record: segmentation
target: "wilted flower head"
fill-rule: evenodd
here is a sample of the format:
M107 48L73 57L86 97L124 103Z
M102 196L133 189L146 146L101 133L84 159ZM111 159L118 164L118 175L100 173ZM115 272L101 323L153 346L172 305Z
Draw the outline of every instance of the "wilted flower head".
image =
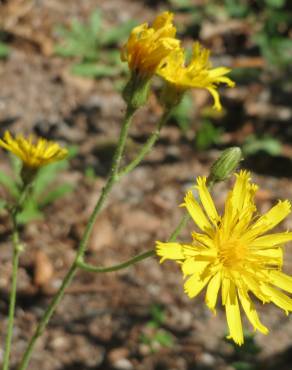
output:
M68 154L67 149L60 147L58 143L52 141L48 141L43 138L35 139L32 135L26 138L21 135L17 135L14 139L8 131L6 131L3 139L0 139L0 146L11 152L20 158L23 163L24 167L32 169L38 169L38 168L53 162L59 161L65 158Z
M214 313L218 296L221 287L222 304L225 308L227 321L231 338L240 345L244 342L240 310L240 304L253 327L266 335L269 331L260 321L251 298L254 296L264 303L272 302L287 313L292 310L292 299L282 291L292 293L292 277L282 272L283 258L283 252L282 247L284 243L292 240L292 232L286 232L270 234L266 233L280 223L291 212L291 206L288 200L280 201L264 215L258 217L254 197L257 190L257 185L250 183L250 174L242 170L236 177L234 187L229 193L226 200L224 215L220 216L217 211L206 185L206 177L198 178L196 187L200 198L201 206L195 198L192 191L187 192L184 204L196 225L201 229L202 233L192 232L193 243L167 243L157 242L157 254L162 257L161 261L168 259L175 260L180 264L183 274L187 279L184 285L185 291L190 298L196 297L206 287L205 303Z
M225 67L221 67L213 68L209 60L210 51L202 47L199 42L195 42L193 48L193 54L190 62L186 67L185 62L185 54L183 49L179 48L170 53L160 66L157 72L163 78L175 89L182 91L191 88L200 88L207 89L212 95L214 99L214 108L220 111L222 107L220 101L219 94L217 90L219 84L224 83L230 87L234 87L234 82L229 78L225 76L231 70Z
M129 67L131 71L143 77L151 77L156 71L167 55L173 50L179 46L179 41L175 39L176 29L172 23L173 19L173 14L169 12L165 12L156 17L151 28L147 23L145 23L138 26L133 29L127 42L124 46L121 53L121 59L128 62Z

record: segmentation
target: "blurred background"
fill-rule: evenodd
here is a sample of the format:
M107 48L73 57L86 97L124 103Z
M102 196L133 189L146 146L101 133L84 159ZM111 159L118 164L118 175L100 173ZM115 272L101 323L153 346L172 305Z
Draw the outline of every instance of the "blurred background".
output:
M160 1L106 0L1 0L0 5L0 135L7 129L14 133L35 134L57 141L69 148L71 157L64 162L48 166L40 173L34 195L20 216L22 237L27 248L21 259L13 350L13 365L17 363L35 326L74 258L74 253L109 169L125 106L120 94L127 78L127 66L120 61L119 51L134 25L147 21L151 22L159 12L166 10L174 12L178 34L186 48L191 48L193 40L198 40L211 51L213 66L225 65L233 69L230 75L236 82L236 88L220 88L224 110L219 113L212 109L212 99L206 91L194 90L189 92L172 116L155 148L141 166L116 186L106 207L98 219L89 245L87 257L89 262L105 266L117 263L154 246L155 240L166 240L184 213L179 207L184 193L198 175L207 175L211 164L223 149L236 145L242 148L245 158L241 166L252 171L253 179L262 187L257 196L258 208L264 212L279 199L292 199L292 2L288 0L165 0ZM38 345L29 369L36 370L91 370L95 369L138 370L292 370L292 321L284 313L272 306L259 304L258 309L263 321L270 329L269 337L254 333L246 321L246 344L240 348L227 341L224 311L219 307L216 318L205 308L203 296L191 301L183 292L181 272L174 263L161 264L154 258L124 271L101 276L83 272L77 275ZM126 162L132 158L154 128L161 113L156 94L161 83L155 79L148 105L136 114L127 145ZM11 269L10 223L1 203L0 224L1 251L0 256L0 328L2 341L5 332ZM15 176L13 170L19 163L0 151L0 198L7 201L15 196ZM222 210L227 190L231 182L216 186L214 193L218 208ZM292 258L291 245L286 247L284 271L292 275ZM190 241L191 223L179 239ZM292 229L292 217L281 224L281 230Z

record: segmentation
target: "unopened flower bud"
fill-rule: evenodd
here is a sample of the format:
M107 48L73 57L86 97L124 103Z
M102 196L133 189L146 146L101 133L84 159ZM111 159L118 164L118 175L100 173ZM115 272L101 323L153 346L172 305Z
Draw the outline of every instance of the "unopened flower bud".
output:
M218 182L226 180L236 169L238 167L239 163L242 159L242 150L238 147L233 147L228 149L224 150L220 157L215 161L211 168L210 173L207 179L209 185L214 184Z
M129 107L135 110L141 107L146 104L148 99L150 86L150 79L148 78L143 78L138 74L134 72L133 72L130 79L126 85L123 91L123 97Z

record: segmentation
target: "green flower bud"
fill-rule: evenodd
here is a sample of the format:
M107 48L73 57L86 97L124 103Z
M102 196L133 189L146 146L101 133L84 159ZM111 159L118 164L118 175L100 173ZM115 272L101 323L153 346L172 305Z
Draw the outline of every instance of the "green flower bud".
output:
M224 150L220 157L215 161L211 168L210 173L207 179L208 185L213 185L218 182L226 180L236 169L238 167L239 163L242 159L242 150L238 147L233 147L228 149Z
M146 104L148 99L150 86L150 81L152 81L148 78L143 78L138 74L134 72L133 72L128 82L124 88L123 92L122 94L124 99L127 104L131 109L135 110L141 107Z
M173 108L177 106L181 101L186 91L186 89L177 88L174 84L169 83L165 83L160 94L159 99L160 103L168 110Z

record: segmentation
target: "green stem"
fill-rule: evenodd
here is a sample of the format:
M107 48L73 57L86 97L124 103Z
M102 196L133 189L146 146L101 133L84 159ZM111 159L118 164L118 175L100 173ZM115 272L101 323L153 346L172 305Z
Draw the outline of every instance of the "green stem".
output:
M127 166L119 172L119 168L126 142L126 140L132 117L135 111L134 109L127 109L127 110L114 157L110 175L103 189L95 207L91 215L78 248L75 260L65 277L61 286L40 321L25 351L18 369L21 370L25 370L29 363L35 343L39 337L43 332L55 310L56 307L62 298L68 285L69 285L77 270L83 262L83 257L86 250L88 241L97 216L101 210L113 186L119 179L123 175L127 174L139 164L152 147L157 139L161 129L169 116L170 112L166 112L162 117L155 131L147 141L135 159ZM154 255L154 251L148 251L139 256L134 257L133 260L138 261ZM133 263L128 263L121 264L129 266Z
M187 224L191 217L190 216L187 212L182 218L178 225L171 235L169 239L166 241L171 242L172 242L176 240L177 236L179 235L181 231Z
M117 174L119 169L120 164L125 146L129 128L131 123L133 114L136 111L132 109L127 109L125 116L116 150L114 156L111 171L107 181L102 190L101 194L91 215L88 222L84 233L78 248L75 260L65 277L62 284L41 319L24 353L23 357L19 366L19 370L23 370L26 369L29 363L34 346L38 338L43 332L55 310L56 307L63 297L66 289L71 282L78 268L78 262L83 256L86 250L88 241L97 216L101 210L105 202L107 197L118 178Z
M56 307L63 297L65 290L72 280L77 270L77 266L74 262L66 275L63 281L61 286L51 302L49 306L45 312L34 333L30 340L28 345L22 358L21 362L19 366L19 370L23 370L27 368L37 339L41 336L45 329L50 319L54 312Z
M113 161L110 175L105 185L102 190L101 194L91 215L88 222L84 233L78 249L76 260L82 256L83 256L86 249L89 238L97 216L101 210L107 197L113 186L118 180L118 172L123 153L125 146L129 128L131 123L134 110L128 109L127 110L124 121L122 127L119 139Z
M17 216L20 211L25 200L29 194L31 188L29 184L23 187L23 188L17 202L11 210L11 216L13 224L12 242L13 244L12 270L12 278L10 295L9 299L9 303L8 322L7 331L5 343L5 349L3 361L3 370L8 370L9 368L12 338L14 321L16 300L17 288L17 280L19 261L19 257L22 250L22 247L20 243L18 229L17 220Z
M5 344L5 350L3 362L3 370L9 370L9 364L12 338L14 321L15 307L16 302L17 282L17 277L19 261L19 256L21 252L21 247L19 242L19 238L17 229L15 229L12 236L13 242L13 250L12 273L12 282L10 294L9 305L8 323L6 339Z
M155 255L155 251L154 250L150 250L148 251L143 253L135 256L127 261L120 264L115 265L108 267L97 267L90 264L86 263L81 260L77 262L78 267L88 272L101 273L112 272L127 268L128 267L143 260L147 258Z
M162 128L167 121L169 117L171 114L171 110L169 110L164 112L158 123L156 128L149 137L134 160L127 165L118 172L118 176L121 177L127 174L137 167L144 158L150 151L158 139Z
M138 255L137 255L122 263L108 267L100 267L89 264L83 261L82 257L77 262L78 267L88 272L99 273L103 273L116 271L124 269L141 261L147 258L155 255L155 250L150 250ZM169 238L167 242L172 242L176 240L177 237L181 231L186 225L190 218L189 214L185 214Z

